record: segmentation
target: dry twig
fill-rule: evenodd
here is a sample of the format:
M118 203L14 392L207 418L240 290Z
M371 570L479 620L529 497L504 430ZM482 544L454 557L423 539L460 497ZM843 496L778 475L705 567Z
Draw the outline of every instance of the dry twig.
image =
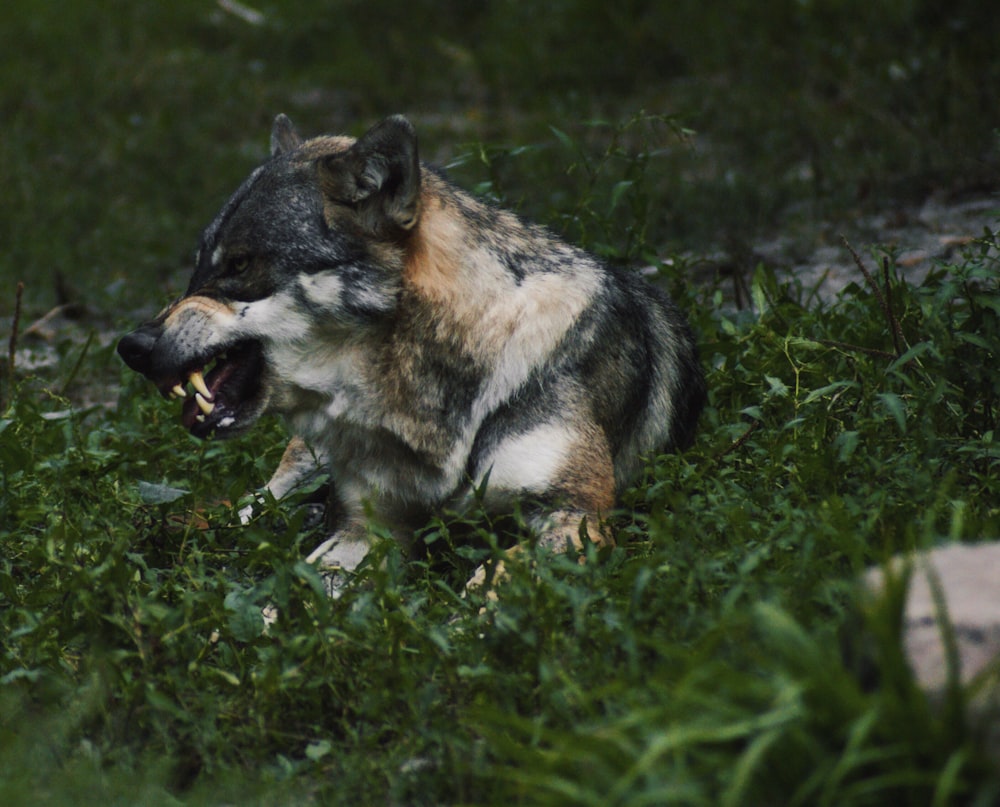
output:
M883 270L883 281L885 289L886 304L891 316L890 322L892 327L894 345L897 355L901 355L903 351L903 346L905 342L900 323L894 313L894 307L892 297L892 289L889 260L888 256L884 256L882 264Z
M17 342L22 305L22 300L24 288L24 282L18 282L16 292L15 306L9 343L8 364L9 376L13 378L15 367Z
M905 343L901 325L888 303L882 290L859 256L845 236L841 236L842 241L851 254L855 263L861 271L874 294L891 330L896 354L894 358L899 358L902 354L902 347ZM888 266L887 261L884 268L885 275L888 280ZM889 286L887 281L887 293Z
M17 345L21 314L24 283L18 282L16 290L15 304L8 349L7 363L0 362L0 410L5 408L7 402L3 387L4 380L12 387L15 370Z
M715 456L716 463L729 454L741 448L749 439L763 424L761 420L755 419L741 436L735 440L725 449Z

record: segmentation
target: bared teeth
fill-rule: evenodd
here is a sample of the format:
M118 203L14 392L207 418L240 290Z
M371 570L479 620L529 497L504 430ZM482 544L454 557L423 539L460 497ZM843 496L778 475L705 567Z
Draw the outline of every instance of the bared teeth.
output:
M200 392L195 394L195 400L200 410L206 415L211 414L215 407L215 404L205 399Z
M206 402L212 401L214 397L207 386L200 370L190 373L189 380L194 388L204 398Z
M182 385L178 383L174 385L171 389L171 396L175 398L185 398L187 394Z

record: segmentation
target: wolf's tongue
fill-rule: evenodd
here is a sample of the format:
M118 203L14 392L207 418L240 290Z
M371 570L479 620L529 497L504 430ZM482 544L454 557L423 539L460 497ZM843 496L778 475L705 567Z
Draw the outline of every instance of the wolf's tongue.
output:
M229 414L232 415L232 411L223 396L216 396L216 401L208 406L212 407L208 413L198 401L201 395L188 397L183 403L181 417L184 427L190 430L197 425L209 426L210 431L210 424Z
M181 417L182 423L186 429L190 429L195 425L197 417L202 413L193 396L185 399L182 404Z
M203 396L210 400L214 400L217 396L220 389L237 368L237 362L231 360L227 361L220 360L209 374L205 382L208 388L209 394L205 395L203 390Z

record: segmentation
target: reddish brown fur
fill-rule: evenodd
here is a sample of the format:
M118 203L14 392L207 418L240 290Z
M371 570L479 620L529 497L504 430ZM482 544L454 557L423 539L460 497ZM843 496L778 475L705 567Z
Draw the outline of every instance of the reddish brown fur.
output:
M203 296L194 296L183 299L180 303L169 308L164 323L165 327L175 327L177 317L188 317L199 313L208 318L216 316L221 312L232 314L232 308L219 301Z
M566 465L558 474L552 489L558 499L563 499L590 513L605 514L615 505L615 490L613 463L605 434L595 426L591 426L573 449Z

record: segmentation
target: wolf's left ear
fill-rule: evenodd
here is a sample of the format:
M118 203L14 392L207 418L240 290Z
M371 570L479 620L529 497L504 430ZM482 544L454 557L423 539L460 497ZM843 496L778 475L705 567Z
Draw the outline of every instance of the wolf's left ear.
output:
M303 142L294 125L286 115L280 114L275 118L272 128L270 140L271 157L275 157L295 149Z
M321 187L326 197L335 202L346 203L356 207L366 230L377 236L399 236L413 228L419 216L420 172L416 133L412 125L406 118L397 115L383 120L360 138L345 152L321 159L318 165Z

